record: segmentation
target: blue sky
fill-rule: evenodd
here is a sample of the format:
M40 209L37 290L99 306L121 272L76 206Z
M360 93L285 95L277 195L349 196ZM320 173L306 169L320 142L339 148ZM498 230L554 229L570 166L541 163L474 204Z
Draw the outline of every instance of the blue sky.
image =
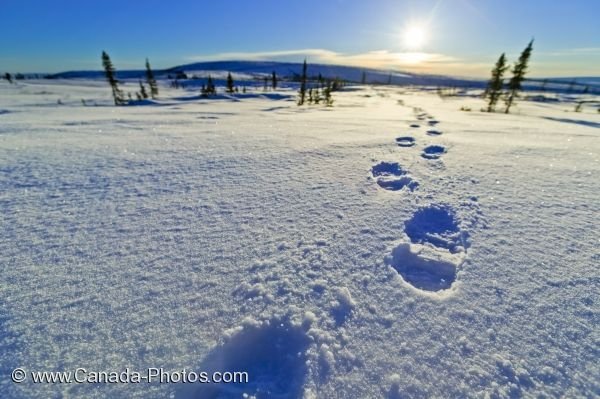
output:
M0 18L0 71L23 72L52 72L80 69L100 69L100 52L106 49L118 69L142 68L145 57L149 57L154 67L168 67L200 60L231 59L260 59L301 61L306 55L310 62L336 63L463 76L486 76L502 51L513 61L533 36L535 41L531 70L532 76L600 76L600 0L543 1L539 0L426 0L414 1L392 0L307 0L301 1L245 0L215 1L51 0L2 0ZM423 43L418 43L406 31L419 30Z

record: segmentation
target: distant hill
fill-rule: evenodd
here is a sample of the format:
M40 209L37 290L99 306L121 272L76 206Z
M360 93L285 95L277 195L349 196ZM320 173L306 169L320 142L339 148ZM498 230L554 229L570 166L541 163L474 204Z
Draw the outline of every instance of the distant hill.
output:
M361 83L363 71L366 75L366 82L372 84L385 84L389 83L403 85L410 84L419 85L468 86L481 86L483 81L475 79L459 79L446 76L430 75L347 66L323 64L308 64L308 73L310 77L317 78L319 74L323 77L331 79L338 78L351 82ZM196 77L205 78L210 72L214 75L220 72L229 72L244 76L250 79L258 79L275 71L280 78L293 80L301 74L302 68L302 63L260 61L213 61L187 64L155 71L157 78L175 78L178 73L185 73L188 78ZM58 73L46 76L50 78L72 79L77 78L104 78L103 71L71 71ZM144 70L117 70L118 79L139 79L144 77Z
M297 80L302 70L302 63L263 61L216 61L192 63L154 71L158 79L171 79L187 77L187 79L204 79L210 74L218 80L223 80L228 72L234 74L236 81L242 80L253 81L261 80L275 71L280 79L289 80ZM360 83L365 72L367 84L379 84L410 85L442 87L484 88L487 82L482 79L469 79L438 75L432 75L349 66L308 63L308 76L315 79L320 75L324 78L331 79L338 78L350 82ZM543 79L537 78L527 79L524 85L524 90L545 90L557 92L579 92L600 93L600 77L564 77ZM96 79L105 78L102 70L94 71L71 71L47 75L47 78L75 79L77 78ZM117 75L118 79L143 79L146 71L141 70L118 70Z

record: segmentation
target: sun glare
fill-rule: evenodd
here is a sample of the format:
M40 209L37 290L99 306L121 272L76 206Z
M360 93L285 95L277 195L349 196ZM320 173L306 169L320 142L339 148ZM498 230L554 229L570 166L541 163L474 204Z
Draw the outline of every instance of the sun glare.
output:
M403 37L405 46L410 49L420 49L425 43L427 38L426 36L426 32L423 26L419 25L410 25L404 32Z

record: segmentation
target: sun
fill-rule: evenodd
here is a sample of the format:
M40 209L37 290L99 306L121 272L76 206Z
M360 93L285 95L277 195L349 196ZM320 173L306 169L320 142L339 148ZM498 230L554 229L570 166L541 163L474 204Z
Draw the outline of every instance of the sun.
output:
M427 39L426 30L423 25L418 25L414 24L407 27L403 34L404 45L409 49L416 50L422 48L425 43Z

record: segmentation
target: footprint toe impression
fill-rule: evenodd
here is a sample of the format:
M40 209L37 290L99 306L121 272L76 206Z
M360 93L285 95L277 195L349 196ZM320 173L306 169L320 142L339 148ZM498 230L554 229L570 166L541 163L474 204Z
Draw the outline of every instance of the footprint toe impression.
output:
M371 167L371 172L377 183L383 189L391 191L399 191L406 187L411 191L414 191L419 185L417 181L407 174L397 162L389 162L383 161Z

